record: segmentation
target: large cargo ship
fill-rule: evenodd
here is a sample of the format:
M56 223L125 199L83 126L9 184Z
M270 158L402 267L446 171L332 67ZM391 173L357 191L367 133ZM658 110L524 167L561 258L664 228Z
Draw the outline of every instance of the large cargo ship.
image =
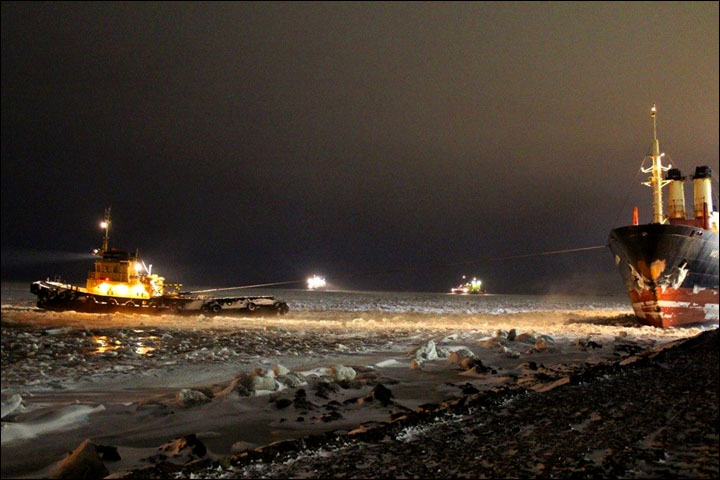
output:
M712 170L707 166L696 167L693 177L693 208L691 216L686 212L684 194L685 178L679 169L663 165L657 136L656 107L652 106L653 135L649 156L653 164L641 171L651 174L645 184L653 189L653 218L651 223L639 224L637 206L633 212L633 224L611 230L608 242L632 303L635 314L643 323L664 328L718 321L719 257L718 212L712 198ZM664 213L662 188L668 186L668 214Z
M151 272L152 265L148 268L137 254L109 247L109 234L111 221L109 207L100 226L104 231L102 247L93 252L98 258L95 262L93 270L88 273L85 287L75 286L58 278L32 282L30 292L37 296L37 306L45 310L62 311L68 310L92 313L117 312L132 313L215 314L247 314L259 312L283 314L289 310L287 304L270 296L236 296L218 297L201 295L191 292L183 292L180 284L165 284L165 278ZM231 289L212 289L216 291Z

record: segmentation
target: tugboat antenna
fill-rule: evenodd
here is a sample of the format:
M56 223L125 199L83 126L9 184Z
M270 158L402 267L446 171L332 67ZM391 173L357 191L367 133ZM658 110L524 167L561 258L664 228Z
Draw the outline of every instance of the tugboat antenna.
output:
M103 239L102 250L103 253L109 250L109 234L111 219L110 220L111 214L111 207L105 208L104 219L101 225L105 230Z

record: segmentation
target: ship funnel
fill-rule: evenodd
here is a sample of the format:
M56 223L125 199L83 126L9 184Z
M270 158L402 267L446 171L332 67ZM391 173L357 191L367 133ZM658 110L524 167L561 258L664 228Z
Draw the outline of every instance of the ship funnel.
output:
M677 168L671 168L667 173L666 180L670 181L669 187L668 210L668 215L670 219L686 219L686 214L684 192L684 184L685 178Z
M712 189L711 185L712 171L709 166L697 166L693 178L694 202L694 219L701 219L709 214L704 212L713 212Z

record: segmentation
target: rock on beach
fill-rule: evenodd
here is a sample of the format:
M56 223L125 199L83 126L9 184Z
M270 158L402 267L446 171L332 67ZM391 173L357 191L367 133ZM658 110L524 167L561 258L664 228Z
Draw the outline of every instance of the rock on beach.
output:
M183 407L189 407L200 404L208 402L211 400L208 396L201 392L197 390L187 389L183 389L178 392L176 396L176 400L179 405Z
M340 382L347 381L351 381L355 379L356 375L356 371L352 367L348 367L341 365L335 365L330 368L329 372L331 377L336 381Z

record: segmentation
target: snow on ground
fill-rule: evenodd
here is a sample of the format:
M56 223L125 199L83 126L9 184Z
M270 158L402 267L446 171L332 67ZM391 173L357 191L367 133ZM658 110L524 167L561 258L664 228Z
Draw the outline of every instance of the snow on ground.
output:
M435 311L422 304L416 309L347 311L293 311L282 317L257 318L106 315L42 312L32 308L2 307L2 383L3 413L2 436L2 477L30 476L46 473L85 438L119 448L123 461L106 464L111 473L156 462L157 446L181 435L197 434L214 458L283 439L336 430L349 430L364 422L385 421L390 414L451 398L468 389L483 390L499 384L522 384L532 388L556 380L580 365L622 358L645 348L698 334L701 328L661 330L639 325L626 308L577 308L525 310L515 307L478 313ZM394 401L386 406L368 399L379 384L391 390ZM331 376L343 365L354 368L355 379L339 381ZM197 403L187 405L178 400L180 389L197 390ZM292 375L276 375L272 370L277 364L287 367ZM465 350L478 362L459 363ZM271 389L253 393L252 381ZM23 455L30 444L37 456ZM433 348L438 358L426 355Z
M79 424L87 420L91 414L101 412L106 408L102 405L92 407L85 405L70 405L60 409L40 420L22 423L4 423L2 431L2 444L8 443L17 440L24 440L31 439L49 432L61 431L75 427Z

